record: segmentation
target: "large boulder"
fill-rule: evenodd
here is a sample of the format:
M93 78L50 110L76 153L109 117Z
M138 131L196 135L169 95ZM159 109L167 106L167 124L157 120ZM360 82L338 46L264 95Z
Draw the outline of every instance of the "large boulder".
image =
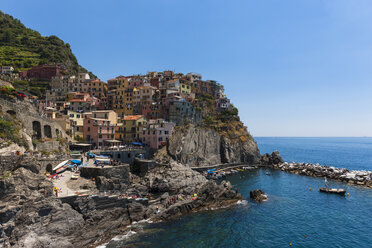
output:
M250 191L250 198L258 202L261 202L267 200L267 196L263 190L257 189L256 190Z
M272 165L279 164L284 162L279 152L280 151L275 151L270 154L267 153L262 155L260 159L260 163L263 165Z

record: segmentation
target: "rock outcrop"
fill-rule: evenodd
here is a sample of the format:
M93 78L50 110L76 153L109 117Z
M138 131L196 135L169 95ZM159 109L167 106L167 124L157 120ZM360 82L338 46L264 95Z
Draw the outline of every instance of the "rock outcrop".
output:
M267 200L267 196L263 190L257 189L256 190L250 191L250 198L258 202L261 202Z
M253 139L243 140L232 140L225 136L221 136L219 133L212 129L207 129L191 125L183 127L180 127L175 130L169 140L167 148L167 152L174 160L191 167L196 167L213 165L225 163L258 163L260 156L257 145Z
M140 201L112 196L103 196L67 197L63 199L55 198L52 191L53 187L52 183L45 179L43 164L32 157L25 158L21 157L13 163L0 163L3 168L0 173L0 247L90 247L106 241L119 234L132 222L150 218L154 220L167 220L183 214L204 209L212 209L230 205L244 198L234 190L229 182L216 183L208 180L199 173L186 166L171 160L167 165L158 165L150 169L142 179L138 177L127 173L127 168L122 167L101 173L97 178L103 177L108 180L115 179L115 175L122 174L121 182L130 180L122 193L135 194L143 197L151 193L162 193L162 196L151 201L145 200ZM114 181L109 181L113 183L106 184L101 181L98 186L109 187L116 185ZM123 189L113 189L119 192Z
M267 153L262 155L260 161L261 164L264 165L268 165L279 164L284 162L281 156L278 151L275 151L271 153L273 154L269 154Z
M52 153L57 152L65 155L67 142L71 139L65 132L63 128L56 122L40 115L33 103L28 100L22 100L12 99L12 100L0 98L0 115L9 115L18 125L22 127L19 131L19 135L23 140L28 150L32 151L36 150L40 152ZM9 155L13 152L18 151L22 151L22 149L17 150L8 148L0 152L1 155Z

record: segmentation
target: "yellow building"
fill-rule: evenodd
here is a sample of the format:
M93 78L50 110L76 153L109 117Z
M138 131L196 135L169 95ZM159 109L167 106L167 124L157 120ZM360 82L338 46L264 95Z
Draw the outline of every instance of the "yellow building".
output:
M191 86L187 84L183 83L180 83L180 85L179 90L181 94L186 95L190 95L192 91L191 90Z
M94 96L100 99L102 99L106 97L107 95L107 91L108 89L107 84L99 80L91 80L93 81L89 81L86 83L88 86L88 94L89 92L91 96Z
M70 131L71 137L78 138L76 137L83 138L84 136L83 125L84 121L83 114L78 112L71 111L69 110L67 114L69 118L70 127Z
M125 116L122 120L123 125L122 128L122 140L127 143L129 143L140 140L139 133L142 127L142 126L146 126L147 122L146 118L142 115L127 115L129 116Z
M115 93L113 101L113 108L118 115L119 117L123 117L126 115L133 115L133 89L128 87L128 79L124 78L123 77L123 81L119 83L116 90L115 89Z

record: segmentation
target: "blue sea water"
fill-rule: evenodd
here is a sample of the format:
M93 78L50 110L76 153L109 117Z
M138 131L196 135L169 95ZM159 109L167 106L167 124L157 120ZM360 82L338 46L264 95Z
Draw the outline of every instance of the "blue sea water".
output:
M259 188L264 190L269 196L269 200L260 204L251 201L246 205L239 205L232 208L215 211L208 211L187 215L175 220L161 223L157 223L144 226L143 232L124 240L111 242L107 247L223 247L320 247L372 247L372 189L357 186L353 186L338 182L331 182L331 186L347 189L350 195L345 197L317 192L318 188L323 186L323 179L290 174L276 170L271 171L271 176L265 175L265 170L259 169L236 174L228 177L231 182L247 200L251 190ZM262 153L279 150L285 161L309 162L361 170L372 170L372 138L256 138L257 142Z

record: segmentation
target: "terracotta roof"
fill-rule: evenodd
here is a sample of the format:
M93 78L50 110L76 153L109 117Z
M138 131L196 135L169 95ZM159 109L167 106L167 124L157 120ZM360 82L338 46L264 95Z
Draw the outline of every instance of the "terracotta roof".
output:
M142 117L145 117L142 115L128 115L124 117L123 120L137 120Z

